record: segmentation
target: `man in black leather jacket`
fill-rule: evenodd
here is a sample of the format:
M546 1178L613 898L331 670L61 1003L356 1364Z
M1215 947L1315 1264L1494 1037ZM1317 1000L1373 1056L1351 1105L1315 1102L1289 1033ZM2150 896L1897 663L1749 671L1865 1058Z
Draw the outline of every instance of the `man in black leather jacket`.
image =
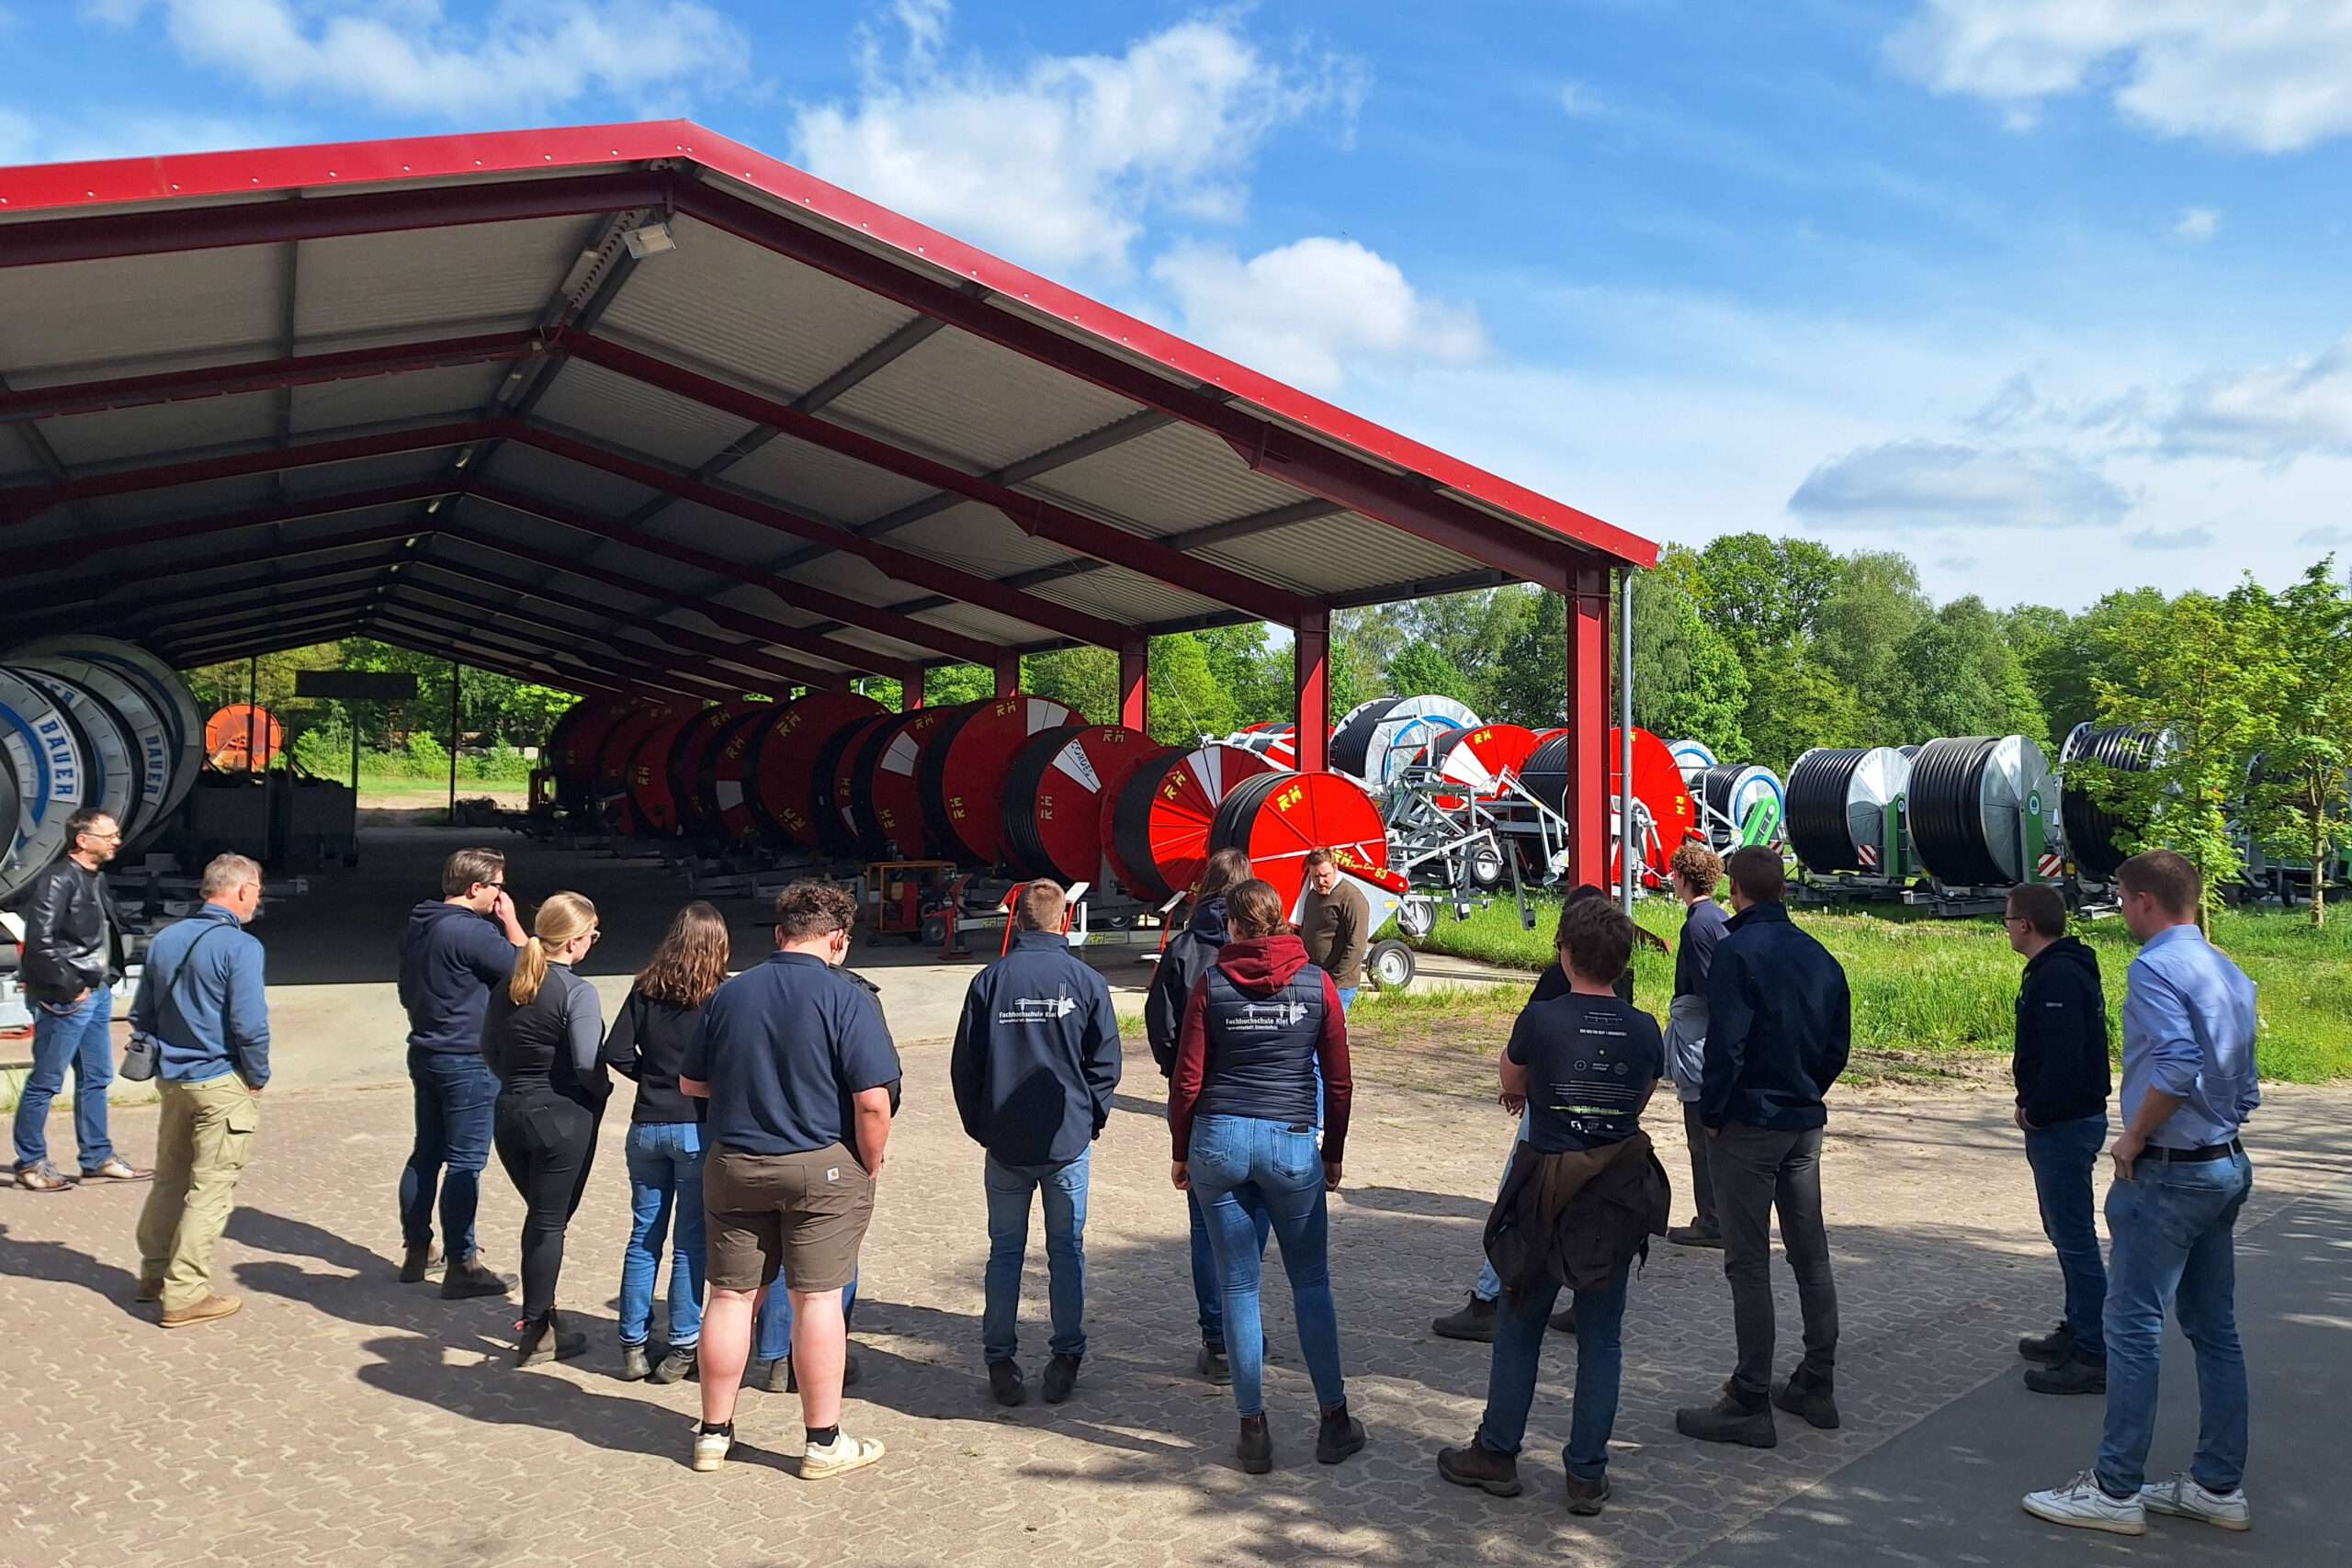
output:
M32 882L22 908L26 930L20 981L34 1014L33 1066L20 1095L14 1120L14 1179L24 1190L45 1192L69 1190L75 1183L49 1163L46 1135L46 1116L71 1065L74 1077L74 1122L82 1177L100 1180L135 1180L145 1176L115 1153L107 1133L107 1089L114 1077L111 987L123 973L122 922L100 873L121 846L121 826L105 812L85 807L68 820L67 853Z

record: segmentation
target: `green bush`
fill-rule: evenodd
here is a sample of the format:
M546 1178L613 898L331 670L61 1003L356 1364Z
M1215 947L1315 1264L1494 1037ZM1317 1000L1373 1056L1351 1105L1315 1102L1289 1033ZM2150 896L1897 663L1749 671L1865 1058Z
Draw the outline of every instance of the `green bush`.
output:
M449 753L431 734L422 731L411 732L405 744L404 765L399 771L411 775L429 778L447 776L449 763Z

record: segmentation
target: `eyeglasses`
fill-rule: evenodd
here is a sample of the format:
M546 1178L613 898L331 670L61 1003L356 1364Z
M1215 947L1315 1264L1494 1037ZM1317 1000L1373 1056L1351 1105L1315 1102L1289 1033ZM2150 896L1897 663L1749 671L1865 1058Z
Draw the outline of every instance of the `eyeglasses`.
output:
M82 833L82 837L104 842L119 841L123 836L119 829L103 832L86 829Z

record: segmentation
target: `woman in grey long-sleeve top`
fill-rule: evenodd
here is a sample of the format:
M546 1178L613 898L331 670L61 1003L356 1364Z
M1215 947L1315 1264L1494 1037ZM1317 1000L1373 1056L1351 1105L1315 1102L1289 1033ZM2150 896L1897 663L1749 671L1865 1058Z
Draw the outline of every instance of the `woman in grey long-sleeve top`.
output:
M502 1085L494 1111L495 1146L501 1162L526 1205L522 1241L523 1305L517 1348L518 1365L577 1356L587 1348L585 1333L562 1329L553 1308L568 1224L579 1203L592 1167L598 1125L610 1086L600 1055L604 1028L596 992L571 969L600 934L594 903L577 893L558 892L542 904L508 983L492 994L482 1041L483 1056Z

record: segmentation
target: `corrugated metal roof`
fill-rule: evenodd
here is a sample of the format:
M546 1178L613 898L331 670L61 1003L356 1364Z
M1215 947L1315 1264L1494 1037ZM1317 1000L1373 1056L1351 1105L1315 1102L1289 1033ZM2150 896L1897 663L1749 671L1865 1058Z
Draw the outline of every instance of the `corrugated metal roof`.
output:
M1370 596L1487 569L1561 582L1572 566L1646 544L1251 373L695 127L673 123L0 171L0 513L24 516L8 543L70 538L78 528L187 518L196 531L152 547L154 575L212 583L219 556L281 536L203 523L288 502L399 484L413 501L288 528L439 527L431 558L505 581L551 579L586 604L617 603L612 581L643 583L645 614L661 600L712 604L792 626L820 620L678 553L714 557L868 607L1003 648L1135 630ZM729 492L845 527L914 513L876 537L924 564L895 570L727 509ZM33 418L74 476L139 468L139 489L60 506L15 419ZM270 462L279 439L358 450L413 443L424 426L472 426L459 446ZM631 262L616 240L622 214L667 220L675 247ZM842 650L936 656L865 624L832 629ZM424 499L446 490L508 494L526 511L464 498L426 524ZM1195 530L1273 516L1281 525L1193 537ZM207 479L219 459L258 463L264 472ZM475 549L461 533L502 542L508 555ZM560 457L531 440L583 444ZM603 533L642 520L630 542Z

